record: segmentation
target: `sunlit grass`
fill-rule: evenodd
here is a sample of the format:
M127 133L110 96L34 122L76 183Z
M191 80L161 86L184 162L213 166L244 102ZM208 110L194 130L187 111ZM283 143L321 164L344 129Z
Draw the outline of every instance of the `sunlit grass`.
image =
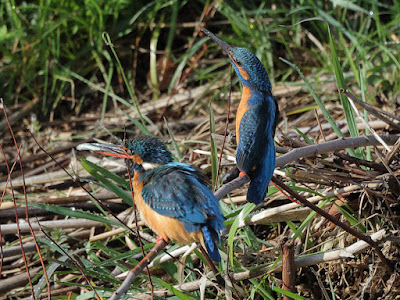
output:
M142 133L151 134L148 128L154 122L140 112L141 101L155 101L163 95L173 93L178 84L187 89L229 78L229 60L216 45L199 35L195 24L206 10L216 10L213 17L205 16L206 26L230 44L247 48L258 56L265 66L274 85L297 81L304 85L339 138L343 135L325 106L324 98L319 93L324 82L316 80L323 75L330 75L329 80L341 88L360 91L362 101L374 103L378 94L385 94L394 108L394 98L400 93L400 58L399 54L400 4L395 1L390 5L371 0L318 2L307 0L273 4L266 2L257 5L251 2L226 1L213 8L210 1L106 1L100 5L97 1L41 1L37 3L25 2L17 3L13 0L0 3L1 18L5 21L0 25L0 95L8 105L39 99L39 115L45 120L53 113L57 115L81 114L88 107L96 106L103 121L107 112L114 110L113 101ZM220 248L225 255L218 269L222 271L241 272L247 268L241 259L232 255L249 249L248 257L259 249L261 242L251 226L239 227L239 223L251 215L253 207L249 204L243 206L221 203L229 230ZM117 287L119 283L107 271L116 266L127 272L126 260L131 266L138 263L134 256L141 253L139 248L128 252L121 248L115 249L104 241L94 242L81 241L76 255L86 251L85 265L92 278L107 282L107 286ZM132 202L127 182L86 161L82 164L99 181L98 185L113 191L126 202ZM275 287L274 278L271 274L263 278L250 279L251 284L239 283L251 299L257 293L268 299L284 292ZM117 224L105 216L44 204L32 204L37 207L72 218L84 218L112 225ZM157 59L164 55L177 66L166 89L159 90ZM154 279L155 289L178 283L178 262L168 262L161 266L172 278ZM303 222L282 224L295 232L295 237L308 236L310 246L314 242L307 228L315 213L311 213ZM358 136L358 132L353 112L345 97L337 92L336 99L340 99L349 127L350 136ZM213 110L208 101L196 98L194 105L184 114L189 115L202 108L210 114L210 134L215 130ZM209 140L200 142L211 144L212 183L216 182L218 147L211 135ZM341 212L351 224L364 231L367 226L360 224L359 215L348 207L340 207ZM224 106L226 101L219 96L229 90L227 84L217 91L207 92L213 102ZM132 293L140 293L148 277L142 273L131 289ZM177 298L200 299L200 293L196 292L184 294L176 292ZM67 269L76 270L74 266L65 262L67 258L62 253L58 260ZM178 143L170 131L170 136L178 158L182 158ZM202 49L206 41L208 50L198 61L192 60ZM139 114L138 120L127 114L123 109L131 109ZM185 269L184 275L195 281L196 275ZM348 149L349 154L363 157L363 152ZM233 90L240 90L237 78L233 76ZM126 246L124 238L121 234L110 241L116 240ZM107 254L107 260L96 256L97 250ZM182 75L189 68L193 69L182 83ZM57 252L57 248L46 240L47 245ZM149 249L154 244L145 242L145 250ZM146 94L146 98L138 99L138 94ZM304 140L312 144L311 139L304 135ZM193 266L191 259L187 259L186 264ZM198 17L188 21L188 15ZM369 150L365 158L372 159ZM73 281L64 285L75 285Z

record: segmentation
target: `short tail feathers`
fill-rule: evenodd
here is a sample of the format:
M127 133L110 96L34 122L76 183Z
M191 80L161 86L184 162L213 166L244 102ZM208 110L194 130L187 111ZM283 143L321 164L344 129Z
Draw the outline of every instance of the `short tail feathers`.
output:
M268 187L270 179L270 178L266 180L264 177L259 174L258 175L258 176L251 180L247 194L247 201L248 201L257 205L261 203L262 203L265 198L268 191Z
M251 180L247 194L247 199L248 201L257 205L263 202L265 198L268 191L268 187L269 183L272 178L275 166L275 147L269 147L263 160L263 164L257 167L255 171L251 175Z
M218 246L220 239L219 233L217 232L213 229L206 225L201 228L203 235L204 245L211 259L216 262L220 262L221 261L221 257L219 253Z

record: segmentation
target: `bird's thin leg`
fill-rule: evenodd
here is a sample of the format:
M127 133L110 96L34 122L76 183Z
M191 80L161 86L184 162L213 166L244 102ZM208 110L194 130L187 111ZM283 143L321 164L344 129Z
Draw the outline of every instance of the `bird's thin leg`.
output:
M157 243L161 241L164 241L167 245L169 243L168 239L166 239L162 236L158 236L160 237L157 237L156 242Z
M240 171L239 176L240 177L245 176L248 174L244 171Z

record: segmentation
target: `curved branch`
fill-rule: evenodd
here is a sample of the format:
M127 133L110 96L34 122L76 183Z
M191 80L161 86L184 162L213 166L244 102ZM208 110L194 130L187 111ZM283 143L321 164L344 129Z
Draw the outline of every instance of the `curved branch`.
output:
M340 150L347 148L356 148L360 147L380 144L374 136L368 134L368 136L349 138L343 138L332 141L325 142L325 143L298 148L294 149L286 154L276 158L276 167L283 167L289 163L298 159L327 153ZM248 176L242 176L220 187L214 194L218 200L222 198L234 190L244 185L250 180ZM380 136L388 145L393 145L400 137L399 135L382 135Z
M378 140L372 135L367 136L348 138L343 138L331 141L326 142L321 144L313 145L308 146L294 149L286 154L276 158L276 167L282 167L291 162L297 159L307 157L314 156L318 154L322 154L344 149L347 148L356 148L360 147L373 145L375 146L380 144ZM400 136L396 135L379 135L387 144L393 145L400 137Z

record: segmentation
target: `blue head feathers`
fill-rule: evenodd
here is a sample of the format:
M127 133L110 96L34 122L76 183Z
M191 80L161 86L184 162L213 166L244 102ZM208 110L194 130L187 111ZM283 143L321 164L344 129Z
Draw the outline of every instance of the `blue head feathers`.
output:
M264 67L258 58L251 52L246 49L238 47L234 47L230 45L205 28L201 28L202 31L209 36L212 40L218 44L229 57L234 68L237 74L244 85L249 87L262 93L271 94L271 84L267 73Z
M264 93L270 93L272 88L268 75L263 65L259 59L251 52L246 49L237 47L231 47L231 53L230 57L232 57L231 62L236 72L243 84ZM246 78L246 72L249 75Z
M133 154L137 154L143 161L143 162L157 164L165 164L173 161L172 156L170 152L162 141L158 138L150 136L137 136L127 141L126 146Z

